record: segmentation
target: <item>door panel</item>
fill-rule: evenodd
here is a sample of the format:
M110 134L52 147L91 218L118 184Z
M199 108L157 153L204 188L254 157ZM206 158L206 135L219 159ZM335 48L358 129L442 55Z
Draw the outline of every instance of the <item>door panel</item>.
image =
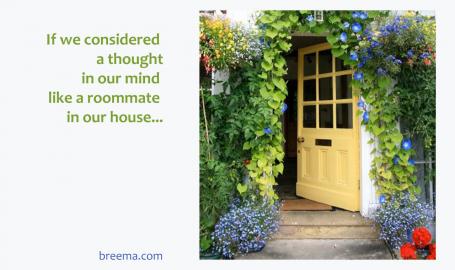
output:
M299 50L298 83L298 141L297 150L298 166L297 195L316 201L353 211L359 211L359 122L356 116L356 99L352 94L351 79L353 71L345 68L339 60L331 55L329 44L320 44Z

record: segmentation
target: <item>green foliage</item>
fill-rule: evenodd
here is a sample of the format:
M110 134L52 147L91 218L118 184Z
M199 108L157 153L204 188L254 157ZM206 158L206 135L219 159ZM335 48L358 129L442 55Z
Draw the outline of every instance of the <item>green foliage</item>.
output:
M283 148L284 139L281 129L281 124L278 120L282 114L281 110L287 93L286 84L282 77L287 73L286 63L283 56L290 48L291 33L295 31L319 33L326 32L330 33L327 38L328 42L333 46L332 53L337 56L347 60L350 47L358 46L357 36L348 36L347 42L343 43L339 38L344 29L343 22L352 20L351 11L333 11L325 12L326 19L322 22L311 21L312 11L264 11L258 19L259 27L263 29L265 42L268 46L263 51L263 58L260 66L262 70L258 73L256 80L251 82L252 87L257 89L261 98L255 102L256 109L254 113L255 122L254 133L251 137L246 137L247 141L246 148L251 150L252 155L251 162L247 167L253 184L260 190L260 194L273 202L277 197L273 188L276 184L275 177L282 173L284 153ZM363 26L372 21L375 16L362 21ZM385 14L380 12L374 15L381 16ZM265 133L266 128L270 130L270 134Z
M251 104L254 99L250 89L249 78L254 77L257 71L250 64L246 64L242 68L230 70L230 76L225 86L230 88L230 94L222 93L213 96L209 89L201 88L200 133L200 229L201 249L208 248L211 243L210 235L218 218L227 211L228 205L237 192L246 193L248 187L240 182L245 173L245 162L251 155L246 143L246 136L250 136L253 131L249 128L254 120L249 116L254 112L254 108Z
M363 79L353 81L353 85L368 104L369 121L361 121L375 139L370 175L378 187L378 192L390 197L408 191L411 197L420 191L414 184L416 180L415 167L408 162L415 151L401 149L400 144L403 138L396 124L400 114L404 117L410 117L412 113L411 106L408 111L401 110L400 100L405 98L404 91L392 91L393 82L401 79L396 74L404 75L406 70L399 67L397 59L402 58L411 47L416 54L426 51L421 44L434 46L434 38L428 33L435 33L434 28L427 24L415 25L405 31L405 35L373 35L373 30L378 32L380 26L388 22L387 12L369 10L367 18L359 19L350 11L330 11L324 13L325 18L323 22L312 20L312 11L264 11L257 22L264 31L266 47L260 66L262 70L254 83L264 102L258 102L257 124L254 138L247 139L246 147L252 151L252 162L248 167L250 176L258 186L262 195L273 201L276 197L273 189L275 178L282 170L283 151L282 147L284 139L281 133L281 121L276 121L281 115L280 109L287 93L282 77L287 72L282 55L290 49L290 34L295 31L317 33L328 32L327 40L332 46L333 55L342 59L344 63L363 73ZM414 132L425 132L428 137L434 136L434 131L423 125L416 126L420 119L413 118ZM358 61L350 58L352 52L368 54L368 64L358 65ZM382 54L372 54L370 50L376 47L375 41L384 44ZM435 79L424 74L428 90ZM432 121L427 119L429 114L424 111L425 125L431 125ZM362 30L356 33L351 27L355 24L359 24ZM397 22L391 33L403 25L402 21ZM432 41L422 42L422 37L428 36ZM266 135L265 128L272 131ZM428 65L429 58L423 62ZM395 57L386 57L391 53ZM407 87L413 87L411 81ZM415 56L411 60L418 61ZM371 25L378 29L371 29ZM396 94L403 93L403 97Z

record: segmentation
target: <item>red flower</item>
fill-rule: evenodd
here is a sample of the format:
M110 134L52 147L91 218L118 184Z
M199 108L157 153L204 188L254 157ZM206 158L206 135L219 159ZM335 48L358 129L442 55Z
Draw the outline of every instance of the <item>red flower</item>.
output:
M243 162L245 166L250 164L250 160L246 159L248 160L244 160Z
M428 66L432 64L430 63L432 63L430 59L426 58L423 60L423 63Z
M432 254L428 254L430 255L427 255L426 259L429 260L435 260L436 259L436 255Z
M416 253L416 248L413 244L409 243L405 243L405 244L401 246L400 250L400 254L403 259L415 259L417 258Z
M432 237L430 232L424 227L419 227L414 229L412 236L414 243L415 244L417 248L424 248L428 245L430 244Z
M432 243L434 244L429 244L428 246L429 254L426 258L426 259L431 260L435 260L436 258L436 243Z

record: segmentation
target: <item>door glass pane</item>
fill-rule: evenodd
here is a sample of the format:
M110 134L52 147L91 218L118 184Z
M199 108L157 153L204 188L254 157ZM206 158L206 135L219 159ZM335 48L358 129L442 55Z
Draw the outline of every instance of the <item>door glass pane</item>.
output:
M336 79L336 99L348 99L352 98L351 76L352 75L344 75L342 76L337 76Z
M332 77L327 77L329 78L325 78L319 79L319 100L332 100L332 92L333 86L332 81Z
M333 105L331 104L329 105L319 105L319 127L322 128L333 128Z
M336 116L337 120L337 128L351 128L353 127L352 116L352 104L350 103L348 104L337 104Z
M332 57L331 50L326 50L324 51L320 51L319 54L319 74L332 72Z
M316 53L310 53L312 54L308 54L304 55L304 76L308 76L315 75L316 71Z
M303 91L304 101L315 101L316 99L316 80L312 79L314 80L305 80L304 83L304 87Z
M344 64L342 59L336 58L336 64L335 62L336 70L337 71L349 70L350 69L349 66L345 65Z
M316 105L306 105L308 106L304 106L303 119L303 126L305 127L312 128L316 128Z

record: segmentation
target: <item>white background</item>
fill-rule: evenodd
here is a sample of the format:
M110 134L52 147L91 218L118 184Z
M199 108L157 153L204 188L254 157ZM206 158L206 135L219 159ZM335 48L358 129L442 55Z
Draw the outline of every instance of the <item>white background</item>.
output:
M129 1L125 3L82 1L67 3L44 1L0 3L0 270L25 269L256 269L309 269L317 267L348 267L352 269L363 269L447 267L451 262L453 238L452 225L453 202L449 199L455 184L449 169L453 160L451 100L454 96L452 83L453 9L439 1L310 1L180 1ZM385 262L289 261L198 261L198 13L200 9L399 9L436 10L438 54L437 95L438 115L438 184L437 190L438 206L438 262L389 261ZM79 83L81 72L105 73L133 71L138 69L95 66L95 56L115 51L134 54L148 53L146 48L127 49L123 48L51 47L45 45L46 34L54 32L67 35L131 33L139 35L161 32L161 46L150 50L165 54L165 64L160 68L162 85L128 90L146 90L161 94L161 103L157 105L113 106L73 105L53 105L47 103L47 92L53 89L71 93L84 92L108 93L128 89L124 86L106 87L86 87ZM123 125L69 124L65 123L65 110L81 112L105 111L110 109L126 112L148 112L166 119L162 124ZM107 262L98 260L98 252L163 252L164 262Z

